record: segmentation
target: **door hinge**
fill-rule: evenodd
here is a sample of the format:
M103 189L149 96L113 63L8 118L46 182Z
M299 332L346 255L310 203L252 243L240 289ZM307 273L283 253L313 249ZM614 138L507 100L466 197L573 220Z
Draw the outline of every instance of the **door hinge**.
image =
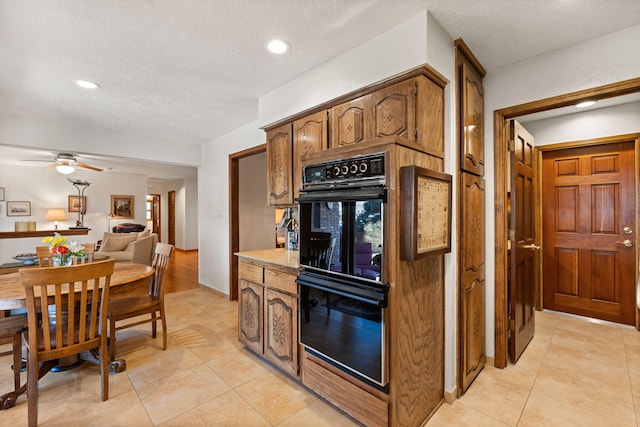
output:
M417 98L418 94L418 87L416 84L414 87L414 94Z
M515 240L515 230L511 229L508 232L508 240L512 241Z
M509 152L514 152L515 150L515 141L514 139L510 139L509 141L508 139L508 147L507 147Z
M509 319L509 330L515 332L516 327L515 326L515 320L513 319Z

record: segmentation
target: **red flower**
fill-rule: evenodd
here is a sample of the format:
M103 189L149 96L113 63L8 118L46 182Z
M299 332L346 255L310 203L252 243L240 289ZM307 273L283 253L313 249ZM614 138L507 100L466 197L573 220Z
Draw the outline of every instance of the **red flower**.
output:
M59 246L52 248L51 251L52 252L59 255L64 255L68 253L69 251L69 249L65 246Z

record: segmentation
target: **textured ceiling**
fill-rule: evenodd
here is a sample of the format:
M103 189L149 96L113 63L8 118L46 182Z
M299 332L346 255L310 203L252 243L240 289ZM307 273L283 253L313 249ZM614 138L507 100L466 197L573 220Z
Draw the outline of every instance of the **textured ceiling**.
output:
M257 99L295 77L428 9L454 39L462 36L488 71L518 61L640 23L640 0L218 0L120 0L98 1L74 0L0 0L0 108L0 112L24 114L56 120L69 120L122 131L189 142L203 143L257 118ZM272 56L263 49L263 42L276 36L286 38L292 45L291 53L281 57ZM103 85L99 91L84 91L71 83L78 78L93 80Z

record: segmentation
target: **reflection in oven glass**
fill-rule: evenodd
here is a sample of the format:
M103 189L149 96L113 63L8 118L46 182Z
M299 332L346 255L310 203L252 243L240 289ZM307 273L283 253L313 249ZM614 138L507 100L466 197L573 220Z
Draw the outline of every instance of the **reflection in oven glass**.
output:
M382 380L383 318L383 309L372 304L365 303L355 299L311 288L305 287L301 304L301 340L304 345L378 383Z

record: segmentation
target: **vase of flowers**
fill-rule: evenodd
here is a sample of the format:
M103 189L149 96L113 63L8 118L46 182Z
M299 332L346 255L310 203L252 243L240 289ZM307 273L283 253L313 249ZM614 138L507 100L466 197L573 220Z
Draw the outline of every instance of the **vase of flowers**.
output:
M53 266L67 266L73 264L73 257L84 256L84 247L80 244L73 241L69 242L65 236L63 236L56 232L53 236L45 237L42 241L45 243L49 243L50 247L50 251L53 255Z

